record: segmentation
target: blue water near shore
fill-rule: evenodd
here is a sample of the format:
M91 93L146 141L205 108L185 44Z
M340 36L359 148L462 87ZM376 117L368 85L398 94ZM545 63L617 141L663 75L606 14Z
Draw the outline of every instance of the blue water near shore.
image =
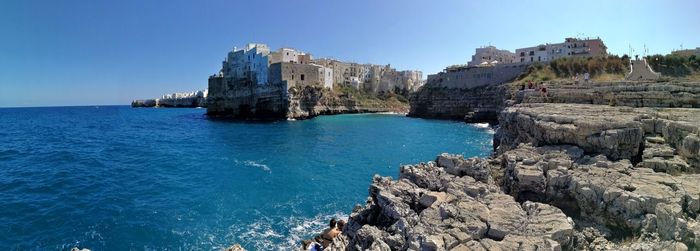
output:
M458 122L416 119L397 115L370 114L323 116L311 120L262 123L207 120L204 109L134 109L124 106L101 107L19 108L0 109L0 250L67 250L75 246L99 250L191 250L216 250L238 242L250 250L290 249L323 228L330 217L346 217L356 203L364 203L373 174L397 177L399 165L432 160L441 152L461 153L467 156L485 156L491 152L491 134L489 130Z

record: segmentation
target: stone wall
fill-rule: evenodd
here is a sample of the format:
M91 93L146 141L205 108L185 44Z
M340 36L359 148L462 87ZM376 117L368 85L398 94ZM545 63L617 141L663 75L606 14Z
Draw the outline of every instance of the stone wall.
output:
M444 71L436 74L429 75L425 86L443 87L459 89L468 89L488 85L492 85L510 82L526 70L529 64L525 63L517 63L513 64L498 64L494 66L478 67L456 67L448 68Z
M283 62L281 63L277 63L270 65L270 75L269 79L271 84L279 84L285 81L288 87L299 86L318 86L323 87L324 85L319 71L320 67L315 65Z

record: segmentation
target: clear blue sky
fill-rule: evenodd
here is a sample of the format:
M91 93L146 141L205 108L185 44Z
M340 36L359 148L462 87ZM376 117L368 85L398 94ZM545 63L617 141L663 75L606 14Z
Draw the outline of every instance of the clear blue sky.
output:
M31 106L129 104L132 99L156 97L166 93L204 89L208 76L218 71L222 58L235 46L241 47L248 42L263 42L274 48L286 46L310 52L315 56L331 56L339 59L382 64L390 63L398 69L420 69L425 76L439 71L447 65L466 63L476 47L491 44L508 50L550 42L559 42L570 36L601 36L613 54L628 53L628 44L640 49L646 44L652 53L668 53L682 44L686 48L700 47L700 1L657 1L643 0L595 1L413 1L378 1L374 0L332 1L293 0L283 1L170 1L132 0L109 1L99 0L64 1L2 0L0 4L0 107Z

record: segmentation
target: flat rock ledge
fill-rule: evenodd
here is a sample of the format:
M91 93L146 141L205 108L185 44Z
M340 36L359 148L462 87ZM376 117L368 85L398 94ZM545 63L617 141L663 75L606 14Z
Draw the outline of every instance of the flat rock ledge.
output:
M599 105L539 103L535 104L522 104L507 108L499 116L501 126L494 137L494 145L498 147L498 154L518 146L521 143L528 143L536 146L570 144L578 146L588 154L602 154L613 160L628 159L637 164L659 171L675 173L698 172L700 167L700 109L684 108L639 108Z

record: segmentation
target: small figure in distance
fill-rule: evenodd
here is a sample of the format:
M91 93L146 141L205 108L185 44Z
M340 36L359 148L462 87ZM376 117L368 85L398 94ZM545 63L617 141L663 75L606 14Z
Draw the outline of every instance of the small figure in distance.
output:
M531 79L528 84L528 89L533 89L534 87L533 82Z
M584 75L584 83L587 83L585 84L589 83L590 78L590 74L587 72L585 72Z
M545 85L543 84L541 87L541 93L543 97L548 97L547 89Z

